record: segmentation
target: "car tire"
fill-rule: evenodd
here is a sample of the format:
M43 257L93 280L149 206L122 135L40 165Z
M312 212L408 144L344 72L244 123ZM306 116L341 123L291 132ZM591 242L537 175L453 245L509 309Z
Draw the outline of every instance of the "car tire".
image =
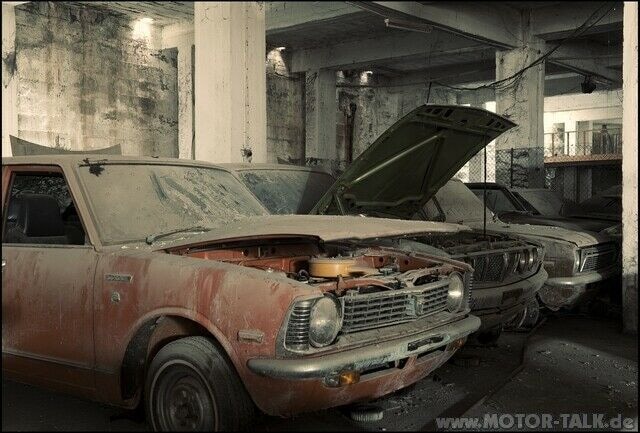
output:
M249 426L255 414L255 407L234 369L219 346L208 338L198 336L183 338L172 342L163 347L153 359L147 372L145 388L145 399L147 420L154 431L210 431L243 430Z

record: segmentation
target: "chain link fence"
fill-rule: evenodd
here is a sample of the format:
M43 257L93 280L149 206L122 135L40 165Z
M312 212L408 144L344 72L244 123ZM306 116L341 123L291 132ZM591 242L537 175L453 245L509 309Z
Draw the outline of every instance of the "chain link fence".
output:
M553 190L562 199L569 202L580 202L609 187L621 183L621 165L611 164L601 165L597 164L589 165L574 164L560 165L545 164L545 157L551 157L547 147L496 149L492 143L486 149L486 166L485 162L485 150L480 151L457 173L455 177L465 182L481 182L485 180L489 182L497 182L512 188L544 188ZM616 146L611 146L611 150L602 147L603 152L615 151ZM595 150L601 149L595 142Z

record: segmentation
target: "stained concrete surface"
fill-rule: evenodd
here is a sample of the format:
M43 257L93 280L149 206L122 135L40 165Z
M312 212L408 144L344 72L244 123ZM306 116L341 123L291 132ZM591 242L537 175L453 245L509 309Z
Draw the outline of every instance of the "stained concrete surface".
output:
M481 416L486 413L600 413L638 418L637 385L638 381L637 338L620 334L619 321L578 316L556 316L548 319L528 341L524 369L480 405L471 406L502 383L519 364L526 337L524 333L504 333L495 347L466 345L455 358L431 375L413 386L374 402L385 411L381 422L360 423L350 420L346 409L331 409L303 415L287 420L263 416L258 419L255 429L261 431L285 430L290 431L385 431L433 429L435 416ZM148 427L131 413L2 379L2 430L145 431Z

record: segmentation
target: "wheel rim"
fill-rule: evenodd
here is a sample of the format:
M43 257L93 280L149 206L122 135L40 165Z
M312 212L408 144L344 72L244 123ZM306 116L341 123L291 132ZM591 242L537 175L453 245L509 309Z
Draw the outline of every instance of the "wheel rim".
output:
M154 376L150 390L150 412L154 429L162 431L216 431L218 427L218 415L214 397L210 386L201 374L189 363L182 360L165 363ZM206 410L210 407L214 410Z

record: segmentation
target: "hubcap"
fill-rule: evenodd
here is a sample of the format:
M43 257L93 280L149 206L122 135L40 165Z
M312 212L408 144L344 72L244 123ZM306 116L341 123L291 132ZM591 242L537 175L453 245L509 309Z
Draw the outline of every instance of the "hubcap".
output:
M171 362L164 365L156 374L151 389L151 415L155 418L154 423L157 429L165 431L211 431L217 429L217 417L215 403L211 390L199 373L188 364L181 362L175 363Z

